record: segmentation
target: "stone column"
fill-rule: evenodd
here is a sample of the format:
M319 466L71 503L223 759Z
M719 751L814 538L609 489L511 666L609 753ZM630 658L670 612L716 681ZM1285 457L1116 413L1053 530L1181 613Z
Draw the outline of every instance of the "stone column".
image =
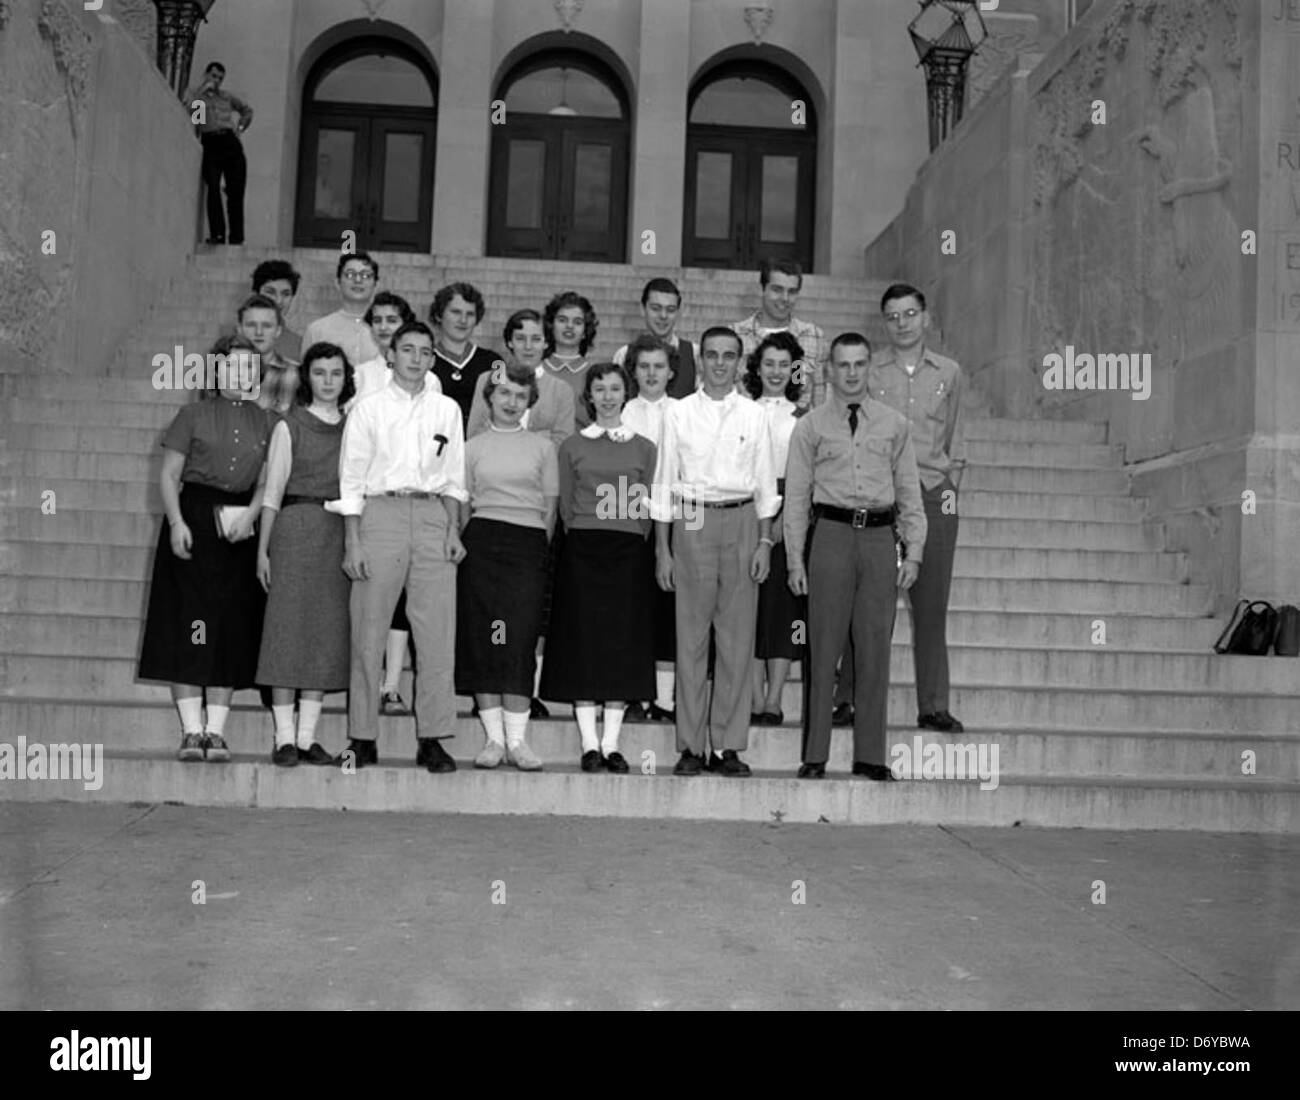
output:
M1270 0L1259 9L1242 14L1245 41L1259 47L1257 80L1244 82L1243 109L1248 129L1257 104L1258 164L1258 260L1246 269L1255 285L1256 317L1254 391L1254 430L1247 449L1243 489L1256 494L1256 514L1241 516L1240 595L1296 603L1300 597L1300 429L1300 75L1300 0ZM1249 23L1258 17L1262 24L1256 37Z
M672 268L681 264L688 84L689 80L690 0L641 0L641 46L637 80L631 173L631 213L628 254L632 264ZM643 253L643 235L647 229L655 233L655 254Z
M432 251L440 256L482 256L485 250L491 129L490 125L493 72L493 28L496 0L445 0L438 112L432 238Z

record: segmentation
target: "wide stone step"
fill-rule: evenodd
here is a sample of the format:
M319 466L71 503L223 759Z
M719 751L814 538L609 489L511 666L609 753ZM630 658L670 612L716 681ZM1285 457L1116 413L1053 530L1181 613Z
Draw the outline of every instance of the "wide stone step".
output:
M1012 492L963 487L958 505L961 518L978 518L1032 520L1063 520L1116 523L1143 521L1147 515L1146 500L1124 496L1102 496L1056 492Z
M95 614L75 611L67 613L0 613L0 651L68 657L136 654L140 642L142 619L131 615ZM950 608L946 634L950 645L1028 646L1081 648L1090 645L1095 632L1094 616L1017 611L979 611ZM1178 618L1119 614L1105 618L1107 645L1118 651L1174 650L1180 653L1208 653L1223 624L1215 618ZM912 637L910 614L905 601L899 601L893 638L896 645L910 644ZM797 661L792 674L798 676Z
M1000 780L1036 776L1160 778L1193 777L1230 783L1243 779L1243 763L1261 780L1300 782L1300 740L1296 734L1153 732L1097 732L1078 730L969 730L951 737L900 725L888 730L889 759L907 758L923 760L929 746L958 746L985 746L986 762L991 763L992 746L997 745ZM103 744L106 753L174 751L180 734L171 703L103 705L92 702L4 700L0 702L0 741L51 744L74 743ZM672 724L625 722L618 747L637 770L652 761L656 770L667 770L679 755ZM801 734L796 726L750 728L745 758L755 770L794 771L800 762ZM548 766L575 764L582 753L577 727L564 709L556 708L552 718L530 722L527 741ZM264 710L243 705L234 708L225 733L234 752L268 755L273 745L273 722ZM382 765L401 764L414 758L414 719L382 719L378 747ZM469 767L485 740L479 720L462 714L444 747L464 767ZM346 714L333 704L323 712L316 738L333 753L346 746ZM848 772L854 757L851 730L834 729L828 769Z
M759 772L750 778L588 775L571 766L527 774L508 767L491 772L468 769L436 776L410 765L364 768L352 775L333 768L278 769L263 759L238 757L226 765L180 764L167 753L107 757L102 786L89 792L81 779L0 783L0 798L40 801L61 800L377 811L585 816L853 824L913 823L961 826L1022 825L1111 829L1180 829L1286 833L1300 828L1300 785L1253 778L1230 784L1196 779L1150 780L1041 778L1002 782L996 790L982 790L978 782L920 780L886 784L837 777L818 782Z

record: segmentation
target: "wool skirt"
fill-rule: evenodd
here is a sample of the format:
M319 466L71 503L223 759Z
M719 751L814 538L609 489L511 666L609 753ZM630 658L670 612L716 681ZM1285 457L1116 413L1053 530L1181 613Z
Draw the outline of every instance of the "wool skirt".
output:
M760 659L782 658L795 660L803 658L807 629L807 597L792 594L788 585L787 557L784 542L775 545L771 550L769 576L760 587L756 626L755 656Z
M546 585L547 539L545 530L498 521L473 518L461 536L467 554L457 569L457 620L454 679L456 695L510 694L532 697L534 684L536 643L540 633Z
M201 686L244 688L255 686L266 596L256 576L257 536L233 544L219 536L214 509L220 505L247 505L253 490L235 494L189 483L182 485L179 500L181 514L192 535L191 558L183 561L171 552L171 523L164 519L156 549L138 675L142 679Z
M271 584L267 601L257 674L258 684L327 692L347 691L350 679L350 604L351 582L342 570L344 551L344 518L325 511L319 502L301 502L283 505L271 531L269 549Z
M581 699L630 701L655 697L653 594L650 587L652 549L647 539L637 533L576 529L567 532L557 565L553 602L540 688L542 698L570 702Z

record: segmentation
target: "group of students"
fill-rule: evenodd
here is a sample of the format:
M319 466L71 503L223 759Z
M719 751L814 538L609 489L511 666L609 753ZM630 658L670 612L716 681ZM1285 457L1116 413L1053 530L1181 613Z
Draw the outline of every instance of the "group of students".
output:
M798 562L786 556L781 485L796 427L836 373L836 349L866 347L860 334L841 335L823 362L820 329L802 346L791 317L766 329L756 318L706 330L697 346L675 335L681 292L668 278L651 279L641 295L647 329L605 362L590 358L599 323L589 300L569 290L508 317L500 355L472 341L486 304L474 286L455 282L435 294L426 326L400 296L376 290L380 266L366 253L348 253L338 263L340 309L308 325L301 340L283 325L299 276L282 260L259 265L237 323L212 349L232 361L223 386L179 413L163 436L162 494L166 515L157 547L139 674L170 683L182 726L180 760L228 760L224 729L233 690L260 685L275 720L274 763L376 763L380 714L408 713L397 691L409 634L414 643L417 763L438 774L457 768L440 741L455 735L455 695L471 696L486 739L475 767L543 768L527 737L529 719L546 713L540 698L571 703L584 771L628 772L618 739L630 706L634 717L676 722L680 774L744 775L749 726L784 722L781 699L791 660L807 657L808 588L801 531ZM887 428L901 440L880 483L918 566L926 524L906 420L895 412ZM348 747L336 757L315 739L325 693L348 691ZM762 287L803 281L796 265L772 262L761 273ZM883 764L883 725L857 748ZM838 631L833 666L850 633L847 620ZM878 644L857 665L879 666Z

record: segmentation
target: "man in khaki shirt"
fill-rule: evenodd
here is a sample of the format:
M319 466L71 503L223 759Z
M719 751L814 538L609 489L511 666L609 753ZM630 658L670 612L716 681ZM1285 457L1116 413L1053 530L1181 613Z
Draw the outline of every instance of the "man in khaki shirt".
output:
M905 417L867 396L867 375L871 348L860 333L844 333L832 341L828 374L830 397L797 421L791 439L785 481L784 522L789 587L795 595L808 594L808 651L801 778L823 778L830 748L835 666L851 635L855 662L854 755L853 774L886 781L894 778L886 762L886 744L890 651L898 589L910 589L922 567L927 527L909 425ZM894 523L907 547L906 561L896 565Z

